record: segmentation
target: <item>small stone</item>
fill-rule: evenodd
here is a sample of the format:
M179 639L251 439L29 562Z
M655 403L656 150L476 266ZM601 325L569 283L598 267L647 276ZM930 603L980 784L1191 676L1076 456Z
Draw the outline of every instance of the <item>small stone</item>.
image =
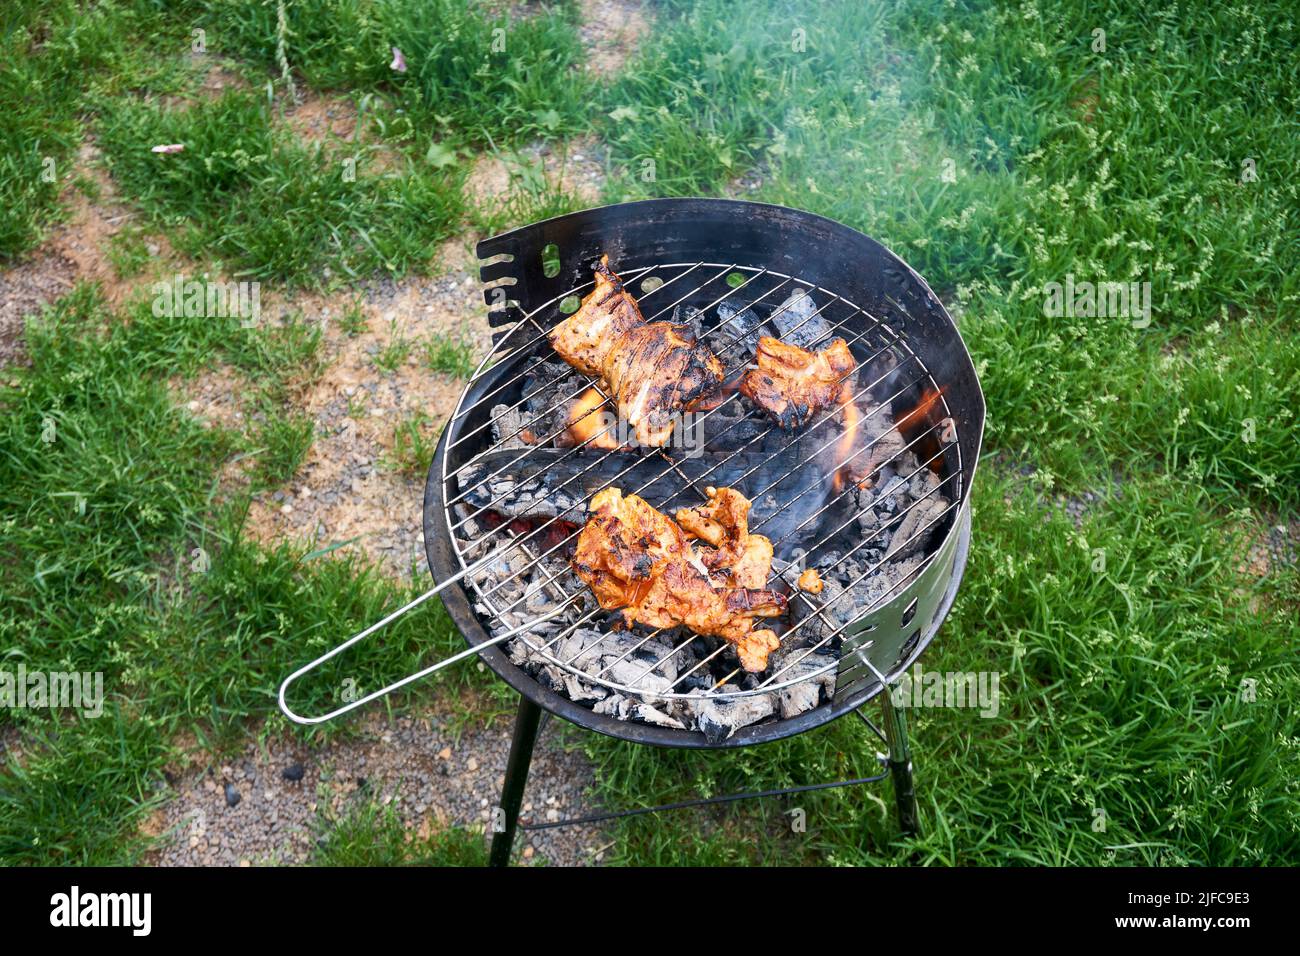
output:
M293 782L298 782L303 779L305 771L302 763L294 763L284 768L281 773L283 779Z
M224 790L226 801L229 807L235 807L240 803L242 798L240 793L233 784L227 783Z
M294 511L292 504L286 502L280 509L281 513L288 515Z
M473 757L470 757L467 763L467 769L471 772L477 771L479 767L477 759Z
M439 751L437 755L439 759L446 760L450 759L452 752L449 747L445 747Z
M529 846L524 849L522 854L524 859L532 859L535 853L533 846Z

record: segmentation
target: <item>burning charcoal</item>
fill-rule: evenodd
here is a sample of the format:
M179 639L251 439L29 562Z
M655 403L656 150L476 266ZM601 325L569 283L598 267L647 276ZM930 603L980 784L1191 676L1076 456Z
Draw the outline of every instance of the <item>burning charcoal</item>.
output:
M774 311L771 321L776 327L782 341L805 348L813 348L832 336L832 325L820 313L815 315L817 308L811 296L805 290L799 290L794 293Z
M625 719L623 715L625 705L628 705L629 712L631 702L621 694L613 693L592 707L593 712Z
M821 693L820 688L816 683L805 681L779 691L777 695L778 708L782 718L791 718L814 708L820 703Z
M700 415L698 436L703 447L715 452L754 446L756 439L768 429L768 423L745 407L741 402L732 400L727 402L710 412Z
M909 486L909 492L914 499L926 498L940 486L940 478L928 467L920 470L912 479Z
M698 497L686 487L693 483L699 486L735 487L743 493L748 489L761 489L800 459L778 459L757 450L668 459L658 454L638 457L636 453L613 453L596 456L582 451L539 448L522 457L518 451L490 451L479 456L459 469L457 480L466 503L476 510L497 512L511 518L531 516L554 517L558 515L579 524L586 519L586 502L598 491L612 484L637 494L661 509L698 504ZM768 496L776 507L784 501L775 493L804 483L819 484L822 477L806 467L784 478ZM798 503L802 509L820 496L810 493ZM753 512L756 520L765 516L763 506L756 502Z
M744 303L728 298L718 303L716 309L720 322L706 337L706 343L719 354L727 368L733 369L752 361L757 351L759 337L767 333L762 319Z
M940 495L935 494L912 505L893 532L889 554L890 558L903 557L914 553L923 548L949 505L948 500Z
M753 724L773 714L777 710L771 694L746 695L738 697L724 693L718 695L703 697L700 702L690 701L686 702L694 710L697 727L710 742L716 744L731 737L737 729Z
M695 307L678 303L674 308L670 320L675 324L688 324L693 334L697 340L703 340L705 331L703 322L705 313Z
M516 407L503 404L493 406L490 417L494 443L496 447L504 449L519 449L532 447L521 435L529 434L531 416Z
M796 591L790 599L790 613L792 622L798 626L789 639L785 639L790 648L816 645L840 630L841 626L858 618L863 603L855 588L846 588L837 578L826 576L823 580L823 588L821 594L813 595Z
M861 416L859 432L854 441L855 447L843 458L848 462L849 478L860 487L868 489L880 486L885 467L892 462L904 451L905 441L882 412Z
M875 496L872 507L879 515L893 515L901 511L908 503L907 482L902 476L892 475Z
M775 683L796 682L776 692L777 706L783 717L791 717L816 707L821 701L823 689L827 700L834 696L836 674L835 663L839 655L828 645L818 649L805 635L798 643L808 646L795 646L792 639L773 658L769 672L776 677ZM824 669L825 673L814 676L816 672Z
M650 662L629 659L612 664L605 675L607 680L644 692L650 700L671 691L671 681L655 673L647 672Z
M553 607L554 603L547 590L541 582L529 584L525 592L523 607L526 611L539 616L543 615Z
M545 440L563 430L569 405L576 393L580 391L585 380L579 377L571 366L561 361L547 361L536 365L523 379L521 395L526 413L525 421L529 430L538 440Z
M779 683L795 680L799 681L777 692L777 707L783 719L793 717L812 709L821 703L823 689L827 700L833 697L835 685L835 668L830 668L826 674L812 677L815 672L831 663L827 655L797 651L791 655L796 662L780 676Z
M579 628L560 643L554 651L554 658L591 675L599 674L602 666L600 649L606 636L597 630L587 628Z
M520 667L533 668L541 668L545 663L544 657L527 642L521 639L514 639L508 643L508 655L511 662Z

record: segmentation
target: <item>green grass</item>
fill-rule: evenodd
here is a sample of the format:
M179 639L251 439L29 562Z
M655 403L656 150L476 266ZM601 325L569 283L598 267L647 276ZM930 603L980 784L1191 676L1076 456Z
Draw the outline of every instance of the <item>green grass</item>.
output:
M367 322L364 310L360 301L353 301L340 317L340 326L349 337L355 337L365 330Z
M406 416L394 427L391 448L381 463L388 468L418 479L427 475L435 450L437 433L434 420L425 412L414 412Z
M530 156L518 151L497 152L495 156L504 166L508 181L504 192L485 194L470 212L471 223L485 234L497 233L523 224L548 219L587 207L588 203L566 187L561 178L568 161L569 149L561 148L557 165L548 171L540 156Z
M126 227L111 237L107 251L107 256L118 278L130 278L139 274L144 270L151 257L148 250L146 233L138 228Z
M583 55L573 27L575 4L538 4L514 20L488 14L470 0L306 0L286 5L289 30L284 52L290 67L317 88L345 87L380 94L398 111L389 119L423 149L443 139L501 145L531 138L567 135L586 122L588 84L576 67ZM224 50L260 61L278 75L276 5L253 0L209 0L204 19L223 40ZM392 47L401 49L408 67L404 74L391 69Z
M298 340L269 329L243 329L237 321L156 317L143 305L126 322L109 312L93 287L82 286L28 330L29 367L9 369L0 396L0 517L8 550L0 569L0 641L8 668L102 671L107 699L103 718L74 720L56 711L4 710L0 720L24 731L23 760L0 767L0 853L8 862L113 863L134 861L145 847L133 831L142 813L161 797L161 769L182 729L216 749L242 740L250 719L271 713L280 677L322 647L376 619L403 597L402 591L352 557L326 559L286 546L269 553L239 537L244 498L219 507L213 500L217 470L246 440L219 428L207 429L190 417L164 384L174 374L225 360L244 370L256 386L297 366L303 357ZM389 632L381 654L343 661L293 698L305 710L336 705L345 680L370 689L413 670L426 655L461 642L444 613L438 608ZM473 672L448 674L446 687L459 687Z
M317 866L483 866L487 860L485 836L460 829L442 830L422 838L407 831L393 806L367 802L354 807L336 820L324 816L318 824L318 833L312 861Z
M376 368L390 375L407 362L415 344L397 326L396 321L390 322L388 341L374 354L373 361Z
M461 212L460 175L454 170L406 170L385 172L373 167L371 152L361 147L345 155L320 145L305 147L277 129L265 100L253 94L233 90L215 100L172 110L149 102L119 101L107 110L99 130L115 179L167 230L176 248L202 262L218 256L235 276L317 287L383 270L398 275L427 268L439 243L452 234ZM183 153L152 154L153 144L184 144Z
M275 487L292 478L310 448L314 433L314 422L307 416L299 414L283 414L278 411L271 411L259 426L254 441L259 446L258 459L258 483L261 488Z
M1063 512L1048 511L1036 488L1003 480L989 470L976 494L973 553L952 617L924 662L926 669L1000 672L1001 709L994 719L965 709L918 709L911 717L925 832L918 841L898 840L892 813L858 789L794 798L794 802L711 813L676 813L625 824L618 831L616 861L644 863L718 862L759 864L772 862L1003 864L1248 864L1292 862L1299 851L1295 747L1277 748L1300 729L1290 700L1300 682L1291 648L1300 632L1293 610L1252 602L1261 586L1237 571L1236 526L1213 512L1207 493L1177 478L1150 474L1104 502L1077 531ZM654 753L592 736L586 746L599 773L600 793L617 806L645 805L697 795L833 779L872 772L874 746L858 723L846 721L749 754ZM795 834L781 811L797 805L807 811L807 833ZM1245 703L1239 691L1244 677L1258 681L1258 699ZM1093 832L1094 807L1106 812L1106 831Z
M184 70L174 57L157 57L158 49L179 50L183 48L181 25L144 3L114 0L92 5L77 4L69 0L17 0L0 11L0 102L6 105L0 113L0 264L26 251L38 242L45 229L62 215L57 200L64 185L74 180L74 164L87 97L114 93L128 87L165 91L175 89Z
M869 862L1278 863L1297 859L1293 746L1281 761L1273 741L1294 739L1295 722L1284 702L1295 683L1295 568L1277 568L1266 587L1238 573L1243 499L1268 512L1296 513L1296 472L1297 194L1293 177L1238 181L1242 156L1277 170L1297 166L1294 15L1257 8L1248 18L1200 4L1176 17L1067 3L819 6L682 3L608 99L612 111L628 107L605 131L625 172L610 186L613 197L721 192L748 167L762 184L752 197L815 210L860 228L898 250L955 304L989 403L988 449L1035 466L1034 488L1068 494L1107 486L1118 469L1125 495L1105 503L1079 536L1061 517L1043 526L1041 505L986 466L977 504L975 551L957 607L927 666L1002 672L1014 706L990 722L960 711L922 711L914 725L926 805L922 840L900 845L881 805L847 791L808 798L809 835L796 837L776 806L687 814L623 824L616 852L619 862ZM592 738L601 796L615 805L641 805L707 793L835 778L870 769L870 742L850 724L730 758L651 753ZM1097 281L1152 281L1152 325L1136 330L1127 318L1057 319L1045 315L1043 286L1072 274ZM1250 706L1236 700L1243 675L1271 690ZM1089 51L1092 26L1110 32L1106 63ZM795 26L808 30L804 54L780 46ZM1108 548L1110 572L1091 572L1094 547ZM1107 810L1108 832L1092 833L1093 807ZM738 63L718 75L708 69L730 55ZM640 176L644 159L655 159L655 179Z
M459 378L467 378L471 376L476 366L472 345L462 339L439 334L430 337L425 344L425 359L429 369Z

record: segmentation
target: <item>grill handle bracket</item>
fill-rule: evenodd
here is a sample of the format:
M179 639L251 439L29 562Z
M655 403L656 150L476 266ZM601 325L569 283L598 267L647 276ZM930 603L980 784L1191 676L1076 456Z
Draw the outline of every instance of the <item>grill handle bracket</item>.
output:
M457 653L325 714L316 716L306 716L295 713L288 705L286 698L289 687L300 678L420 605L460 577L458 576L437 585L292 673L281 684L278 694L279 709L292 721L306 726L324 723L389 694L407 685L526 631L565 612L567 608L563 606Z

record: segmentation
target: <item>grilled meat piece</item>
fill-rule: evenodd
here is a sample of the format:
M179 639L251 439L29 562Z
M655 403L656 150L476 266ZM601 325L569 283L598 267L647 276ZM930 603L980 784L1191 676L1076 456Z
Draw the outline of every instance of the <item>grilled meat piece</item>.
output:
M639 623L659 629L682 625L700 635L721 637L736 647L743 669L756 672L766 668L768 654L780 646L773 631L753 631L754 617L776 617L786 610L786 596L768 589L727 586L712 579L704 556L697 554L684 528L635 495L624 496L619 488L606 488L592 497L590 517L580 534L571 565L577 576L589 586L603 610L620 610L627 626Z
M749 534L747 521L752 502L735 489L710 487L705 490L710 498L706 504L676 511L676 520L687 533L708 543L713 548L702 555L703 562L713 576L727 580L732 586L763 589L771 573L773 550L770 540L761 534Z
M603 377L606 360L624 334L634 327L644 325L645 321L634 298L626 289L622 281L609 267L606 254L593 269L596 275L594 290L583 299L579 309L572 315L558 324L548 335L557 354L573 367L593 377Z
M833 403L849 401L847 377L856 369L856 362L844 339L835 339L823 349L813 352L768 336L759 338L756 369L751 369L742 379L739 390L765 411L783 430L803 426L819 411Z
M797 586L801 591L815 595L821 593L824 588L824 583L821 578L818 570L814 568L806 568L799 576L797 580Z
M676 417L714 395L722 383L723 367L717 356L696 341L688 326L656 321L627 331L610 354L604 369L604 378L618 405L621 414L634 428L637 441L642 445L658 447L668 444Z
M558 355L575 368L604 382L624 419L633 426L638 443L657 448L668 443L676 416L711 398L720 388L724 374L720 360L696 340L688 326L664 322L646 323L635 301L616 274L609 269L606 255L596 267L596 286L574 314L557 325L548 336Z

